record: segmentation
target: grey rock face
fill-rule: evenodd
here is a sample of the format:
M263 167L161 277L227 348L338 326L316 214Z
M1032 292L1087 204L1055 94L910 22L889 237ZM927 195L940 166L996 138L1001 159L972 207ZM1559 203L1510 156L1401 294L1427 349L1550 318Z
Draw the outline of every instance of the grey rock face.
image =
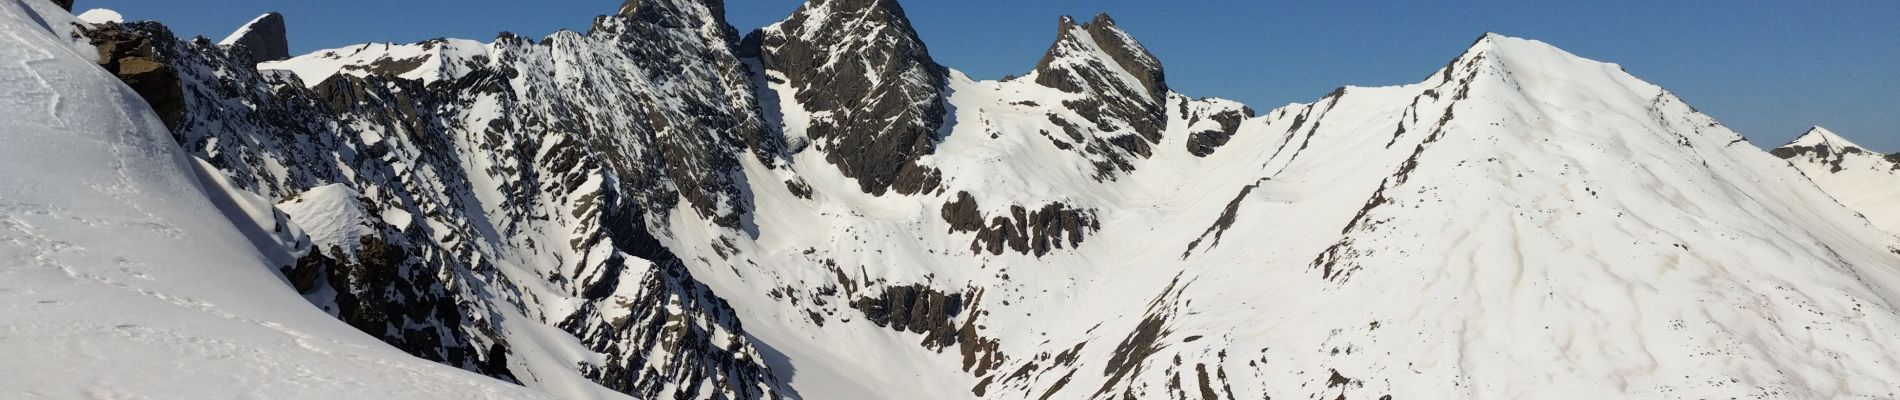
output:
M224 44L247 49L255 62L282 60L290 57L285 21L281 13L271 12L258 17L245 26L239 28Z
M1041 257L1057 249L1078 248L1087 236L1100 230L1101 226L1093 210L1077 209L1061 203L1048 203L1037 209L1027 209L1020 205L1011 205L1009 213L987 218L981 213L974 197L968 192L959 192L955 201L945 203L940 215L950 226L949 233L975 232L970 248L972 253L999 255L1006 250Z
M814 118L806 134L844 175L856 179L864 192L880 195L892 190L905 195L929 192L939 186L942 174L934 168L918 164L917 159L934 152L946 122L946 69L934 61L895 0L813 0L800 7L790 18L749 35L744 45L769 72L781 75L796 92L796 105L820 117Z

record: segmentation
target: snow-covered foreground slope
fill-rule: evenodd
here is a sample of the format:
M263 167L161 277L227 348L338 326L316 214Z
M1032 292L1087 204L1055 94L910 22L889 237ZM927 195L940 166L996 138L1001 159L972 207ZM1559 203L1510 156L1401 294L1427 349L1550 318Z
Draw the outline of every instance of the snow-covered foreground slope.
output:
M1873 224L1891 233L1900 234L1900 155L1882 155L1862 147L1824 128L1814 127L1801 136L1780 148L1773 150L1773 154L1786 159L1842 204L1863 215Z
M1196 399L1569 398L1894 398L1900 383L1900 239L1876 229L1796 171L1661 89L1620 70L1534 41L1487 34L1421 83L1349 88L1261 113L1232 101L1193 98L1169 89L1161 62L1111 18L1058 19L1049 52L1023 78L984 82L935 63L895 0L812 0L788 18L741 39L721 18L724 5L712 0L638 0L583 33L560 32L538 42L507 34L488 44L447 38L408 45L356 45L259 65L207 40L179 40L157 24L100 25L86 32L120 65L142 59L172 67L179 90L133 86L156 105L174 105L173 136L188 154L202 158L228 220L263 229L223 237L266 266L299 260L281 279L261 265L255 273L281 287L255 306L338 318L410 354L565 397L800 398Z
M233 204L224 190L199 180L197 165L184 154L144 101L70 45L71 39L47 26L72 20L15 0L0 1L0 94L0 130L7 138L0 150L0 355L0 398L545 398L520 387L408 356L314 309L276 273L274 263L247 239L260 226L236 226L215 203Z

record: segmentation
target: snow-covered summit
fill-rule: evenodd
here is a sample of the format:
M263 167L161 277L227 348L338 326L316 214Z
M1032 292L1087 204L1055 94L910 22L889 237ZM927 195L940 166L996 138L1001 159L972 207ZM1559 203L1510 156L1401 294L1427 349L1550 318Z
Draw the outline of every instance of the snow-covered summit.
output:
M1848 148L1864 148L1825 128L1818 126L1814 126L1782 147L1827 147L1843 151Z
M1816 126L1782 147L1774 149L1770 152L1786 160L1841 203L1866 217L1873 224L1891 233L1900 235L1900 156L1890 155L1886 156L1870 151L1827 129Z

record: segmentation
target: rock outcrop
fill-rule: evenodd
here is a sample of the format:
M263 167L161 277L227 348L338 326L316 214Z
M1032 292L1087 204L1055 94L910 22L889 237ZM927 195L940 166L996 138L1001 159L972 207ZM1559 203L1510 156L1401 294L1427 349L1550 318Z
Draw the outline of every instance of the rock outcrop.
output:
M98 49L98 64L122 80L150 104L167 126L176 129L185 116L184 97L178 74L174 67L160 59L154 37L142 31L162 31L163 27L151 22L136 22L124 25L132 29L118 29L119 24L107 24L84 32L93 46ZM168 32L158 40L172 40Z
M750 75L732 52L737 36L721 17L717 1L645 0L628 2L623 13L599 18L589 33L562 32L539 42L505 34L490 45L440 40L405 46L363 46L358 51L418 51L418 58L367 56L360 65L347 59L330 72L293 68L297 60L259 64L254 44L223 46L204 40L179 40L157 23L110 24L87 33L101 49L103 64L139 87L171 71L174 91L141 90L166 119L182 147L228 176L235 186L279 202L296 198L314 188L341 185L373 205L374 233L320 249L321 256L284 268L288 279L345 322L417 356L503 379L588 381L642 398L771 398L783 391L726 303L696 279L669 247L666 220L683 211L728 235L741 235L740 218L751 204L738 185L739 158L751 152L778 163L752 99ZM575 341L555 344L520 339L532 327L571 334ZM596 354L584 360L546 359L554 354ZM532 369L536 363L570 368Z
M846 176L856 179L863 192L879 195L892 191L907 195L938 189L942 172L917 160L934 152L947 119L946 86L948 70L935 62L895 0L813 0L800 7L790 18L748 35L745 44L747 54L756 55L770 78L780 79L793 95L786 103L787 112L809 113L813 118L804 135Z
M257 17L235 31L219 42L221 46L241 47L249 52L253 61L258 62L280 60L290 58L290 53L284 17L275 11Z

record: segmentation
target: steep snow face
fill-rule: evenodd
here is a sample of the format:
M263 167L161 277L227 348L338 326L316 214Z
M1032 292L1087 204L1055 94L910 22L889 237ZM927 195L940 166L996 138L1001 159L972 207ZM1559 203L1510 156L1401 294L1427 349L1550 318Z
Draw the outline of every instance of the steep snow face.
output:
M1866 217L1871 223L1891 233L1900 234L1900 155L1882 155L1868 150L1822 127L1814 127L1794 140L1772 151L1774 155L1785 159L1842 204Z
M442 396L464 398L546 398L522 388L408 356L311 308L276 274L275 263L246 237L258 234L226 221L256 221L257 216L230 213L215 204L251 204L250 199L219 199L228 194L213 180L200 180L189 157L183 154L159 120L134 93L91 61L94 54L73 51L69 39L40 21L61 21L57 15L39 15L22 2L0 2L0 102L0 128L9 143L0 147L0 327L6 357L0 359L0 392L29 397L66 398L234 398L264 396L276 398L405 398ZM254 210L276 223L266 203Z

